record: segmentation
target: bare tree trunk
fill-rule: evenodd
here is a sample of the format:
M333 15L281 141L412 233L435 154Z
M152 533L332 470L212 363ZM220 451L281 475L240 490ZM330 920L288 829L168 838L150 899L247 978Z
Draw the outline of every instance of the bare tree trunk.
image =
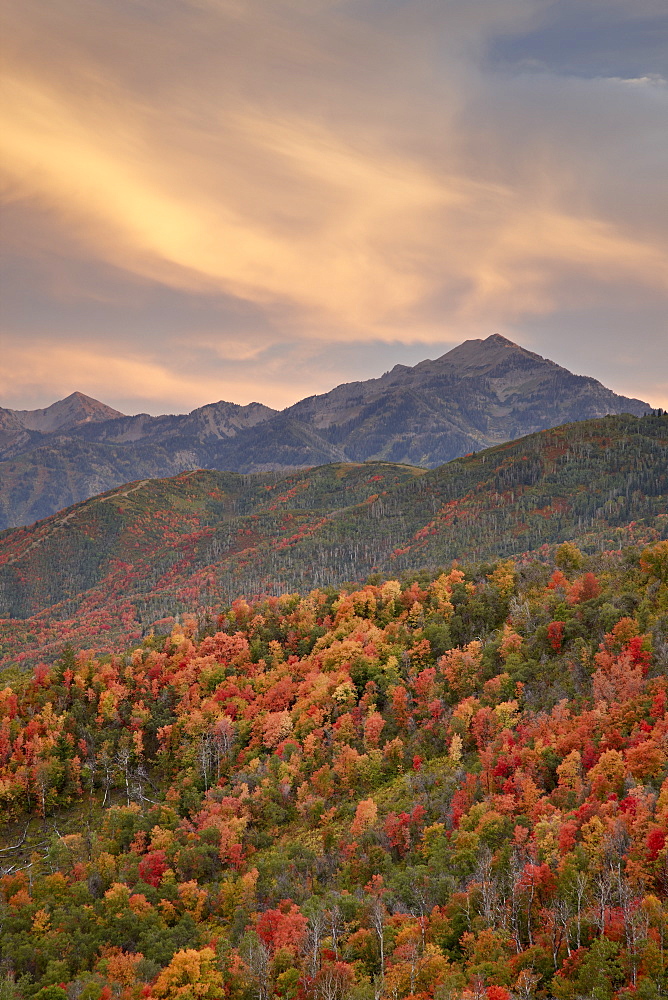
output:
M608 871L602 871L597 874L596 880L597 898L597 921L599 932L599 936L603 937L605 930L605 926L606 910L610 902L612 891L612 886L609 873Z
M381 980L384 981L385 973L384 931L384 921L385 909L381 900L376 897L373 901L371 912L371 922L377 936L379 946L380 960L380 972Z
M307 970L310 977L314 979L320 967L320 948L322 939L325 933L326 925L325 915L321 911L317 911L309 920L305 945Z
M270 974L270 952L263 942L254 936L245 942L245 947L242 948L242 956L250 972L257 1000L269 1000L273 987Z
M329 909L329 927L336 961L339 961L339 942L343 930L342 923L342 915L339 907L336 903Z
M581 946L582 936L582 914L583 904L586 900L587 892L589 884L589 880L585 872L578 872L576 878L577 917L577 937L576 946L579 950Z

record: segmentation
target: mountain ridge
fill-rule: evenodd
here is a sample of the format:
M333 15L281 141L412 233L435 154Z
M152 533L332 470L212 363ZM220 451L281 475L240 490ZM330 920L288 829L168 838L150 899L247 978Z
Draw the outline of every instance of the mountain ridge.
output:
M399 365L377 378L341 384L326 393L309 396L279 412L258 402L243 405L221 401L200 407L187 414L153 416L142 414L105 419L106 405L77 394L92 405L95 415L63 422L51 434L28 429L26 423L45 426L43 419L19 414L43 414L60 407L61 401L42 411L0 410L0 475L6 487L0 500L0 528L29 523L84 498L134 479L162 477L201 467L245 473L308 467L334 461L390 461L433 468L453 458L564 423L624 412L640 415L650 408L643 401L617 395L593 378L577 375L495 333L484 340L468 340L435 360L426 359L413 367Z

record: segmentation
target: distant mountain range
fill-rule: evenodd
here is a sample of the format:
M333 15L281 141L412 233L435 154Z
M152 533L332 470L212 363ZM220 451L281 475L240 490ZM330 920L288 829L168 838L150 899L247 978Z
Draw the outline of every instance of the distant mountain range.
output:
M185 415L127 416L78 392L44 409L31 411L0 409L0 528L31 523L71 504L132 480L170 476L183 471L205 468L246 473L299 468L337 462L389 461L433 468L453 458L560 424L625 412L639 416L650 409L643 401L619 396L594 379L576 375L496 334L484 340L469 340L434 361L426 360L412 368L400 364L379 378L341 385L324 394L309 397L280 412L256 402L245 406L222 401L204 406Z
M198 470L161 480L140 480L81 503L28 527L0 533L0 618L0 664L54 656L68 639L80 647L112 648L117 638L129 643L161 619L184 611L213 608L242 595L299 591L364 579L371 573L399 574L450 565L453 558L475 562L540 550L540 546L576 539L587 551L619 549L623 544L668 537L668 416L651 414L640 418L622 415L561 426L451 462L432 470L388 462L334 463L282 477L274 472L254 475Z

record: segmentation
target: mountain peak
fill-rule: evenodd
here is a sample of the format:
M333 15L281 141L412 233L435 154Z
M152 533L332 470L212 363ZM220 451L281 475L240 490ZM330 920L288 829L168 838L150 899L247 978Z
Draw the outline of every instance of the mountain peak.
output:
M519 345L500 334L493 334L479 342L484 345L501 345L522 350Z
M75 400L84 403L93 404L99 406L105 406L99 401L77 390L76 390L59 402L66 402L71 400Z
M25 429L45 433L63 432L79 424L109 420L124 416L121 412L79 391L75 391L66 397L44 408L32 410L10 410Z
M550 364L538 355L523 348L500 334L493 334L485 339L474 339L468 340L454 348L438 359L439 364L444 363L459 368L478 368L487 366L508 358L513 355L520 357L528 358Z

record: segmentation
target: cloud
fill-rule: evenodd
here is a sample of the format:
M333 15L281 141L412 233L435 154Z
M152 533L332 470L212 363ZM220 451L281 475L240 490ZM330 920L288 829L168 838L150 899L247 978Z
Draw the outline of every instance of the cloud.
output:
M93 394L103 394L111 380L123 388L123 394L155 400L171 398L183 404L195 389L210 394L211 400L216 394L218 383L216 379L203 380L198 376L196 387L191 379L179 376L154 362L138 357L119 357L111 352L84 350L79 345L65 344L54 345L47 342L40 345L39 350L23 350L18 346L10 347L4 355L6 364L5 373L0 375L0 390L5 400L12 401L17 379L29 390L49 383L62 386L61 392L66 395L82 384L90 386Z
M632 4L625 0L596 0L585 3L580 0L549 0L536 8L536 15L521 31L496 38L490 55L495 64L507 67L520 65L545 67L562 74L573 74L587 78L613 76L631 77L640 73L665 73L668 35L668 21L664 0L635 0Z
M163 171L168 152L159 136L142 140L140 124L107 112L104 131L93 131L76 111L33 82L14 79L6 83L6 105L1 142L7 166L24 195L34 194L74 219L83 241L104 259L140 275L202 293L220 291L254 301L287 301L324 321L382 330L394 313L403 317L443 281L437 264L439 246L444 245L450 280L468 280L471 288L461 300L458 316L484 319L551 307L549 266L564 260L597 271L633 273L649 284L665 279L666 257L662 250L617 232L614 225L594 218L578 218L507 186L423 168L386 151L360 149L317 124L301 120L270 120L257 113L227 118L240 166L251 172L242 183L239 171L219 161L217 190L203 194L175 169ZM285 173L280 199L276 200L276 175Z
M32 83L10 79L5 88L7 102L2 131L2 152L20 195L38 197L72 218L84 243L109 262L151 279L201 292L221 291L252 300L291 301L304 310L316 310L349 323L372 323L386 312L411 306L426 289L425 279L410 261L428 252L422 241L430 211L459 195L448 191L412 164L387 157L377 160L312 123L247 117L228 123L236 136L237 157L243 150L241 169L252 169L253 160L264 160L254 185L221 164L218 191L205 195L185 178L165 177L162 165L169 154L158 137L152 145L140 140L138 125L106 118L106 130L96 134L52 94ZM286 195L275 205L274 173L287 172ZM387 249L395 251L388 262Z
M87 393L104 400L113 399L123 412L138 412L137 401L147 402L149 412L188 411L198 405L234 397L244 402L255 400L280 407L295 401L294 392L287 399L284 387L273 386L270 369L259 375L251 368L245 371L220 365L209 375L178 370L139 355L121 356L109 350L82 349L80 345L71 343L51 344L45 342L27 349L17 345L3 351L4 374L0 374L0 391L5 406L19 408L21 399L41 399L46 388L57 398L65 397L82 385L87 386Z
M202 405L223 399L244 404L255 401L281 409L314 392L325 392L346 378L346 364L338 365L327 358L322 344L285 343L251 347L246 352L242 344L198 336L190 340L186 351L175 341L159 360L157 352L143 351L140 346L109 344L87 345L79 340L63 336L55 343L46 338L25 343L19 338L7 338L0 375L0 397L3 405L12 408L35 408L66 396L84 386L87 393L126 413L147 412L155 414L188 411ZM378 345L368 352L366 344L349 345L359 370L360 355L365 355L363 377L378 375L379 354ZM393 352L413 364L421 359L421 352L414 349L404 357L402 345L388 345Z
M355 0L160 0L25 0L20 9L6 13L8 49L0 137L24 317L7 337L40 348L49 342L48 323L32 309L28 277L53 307L54 346L94 392L96 358L144 398L186 406L212 387L207 362L246 365L249 386L256 366L283 343L310 358L324 356L310 344L375 342L448 344L497 330L554 330L545 319L593 309L603 317L623 293L665 306L668 278L667 219L661 208L668 145L663 127L668 91L660 74L642 72L642 31L633 31L635 76L627 78L619 56L630 21L618 0L597 1L597 19L609 8L612 24L596 66L620 67L619 75L577 75L550 45L548 27L556 30L584 66L588 55L574 40L582 6L523 0ZM175 295L194 304L179 333L168 315ZM130 318L142 296L153 303L153 318L140 330ZM275 399L290 392L289 375L276 368ZM637 16L657 20L661 12L652 0L643 0ZM113 321L119 320L117 354L103 341ZM88 335L63 332L70 317L78 328ZM160 344L160 322L170 328Z

